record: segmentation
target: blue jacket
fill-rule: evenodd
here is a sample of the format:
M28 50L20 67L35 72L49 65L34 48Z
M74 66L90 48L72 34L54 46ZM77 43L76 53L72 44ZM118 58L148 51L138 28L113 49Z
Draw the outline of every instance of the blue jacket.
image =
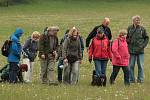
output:
M8 62L15 62L19 63L21 54L21 47L20 40L19 42L21 35L22 37L23 31L23 30L19 28L17 28L15 32L13 34L10 39L12 42L11 46L10 47L8 58Z

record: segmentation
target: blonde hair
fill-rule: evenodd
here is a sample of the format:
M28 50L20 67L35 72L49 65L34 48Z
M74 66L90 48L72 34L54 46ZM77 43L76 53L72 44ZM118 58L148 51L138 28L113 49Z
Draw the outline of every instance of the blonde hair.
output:
M136 19L140 19L142 18L138 15L136 15L132 17L132 21L134 21Z
M106 18L105 16L104 21L106 21L110 22L110 20L107 16Z
M75 27L74 27L70 29L68 34L70 35L68 36L78 35L79 33L77 28Z
M32 40L34 38L40 38L40 33L38 31L34 31L31 36Z
M122 35L126 35L127 34L127 30L126 29L122 29L120 30L119 31L119 35L122 34Z

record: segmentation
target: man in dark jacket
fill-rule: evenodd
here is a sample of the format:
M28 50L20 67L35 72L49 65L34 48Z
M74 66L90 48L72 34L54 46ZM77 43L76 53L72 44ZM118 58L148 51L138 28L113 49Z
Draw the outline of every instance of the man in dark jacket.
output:
M137 60L138 69L138 73L137 82L139 83L143 83L144 79L143 81L143 75L144 71L143 73L144 56L144 49L147 45L148 44L149 38L146 31L144 27L140 25L140 16L133 16L132 21L133 19L133 25L130 25L128 28L127 40L130 56L130 65L129 63L130 71L130 81L131 83L135 83L134 71L135 61Z
M100 28L104 30L104 33L110 41L112 38L111 30L110 29L108 26L110 22L110 19L108 18L104 18L104 22L103 20L102 25L99 25L94 28L90 33L86 39L86 43L87 51L89 46L89 45L92 38L96 36L97 32L97 29Z
M43 32L45 33L40 36L39 45L39 57L41 61L41 79L43 84L45 84L49 83L49 85L55 85L54 78L54 72L55 60L57 57L58 40L57 33L59 30L59 28L57 27L49 27L48 26L47 31Z
M13 34L10 39L12 41L9 52L8 58L9 66L10 64L9 75L10 83L16 83L17 81L17 72L19 69L18 65L20 60L21 53L21 49L20 38L22 36L23 32L23 30L19 28L17 28L15 32Z

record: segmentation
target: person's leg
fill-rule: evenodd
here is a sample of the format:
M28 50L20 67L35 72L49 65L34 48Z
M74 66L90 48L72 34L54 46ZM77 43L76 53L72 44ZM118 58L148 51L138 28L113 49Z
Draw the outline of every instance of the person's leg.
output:
M49 84L51 84L55 83L54 75L55 61L52 59L48 61L48 73L47 74L49 78Z
M108 60L101 60L101 74L102 74L106 75L106 71Z
M124 84L126 85L130 85L129 76L129 68L127 66L123 66L122 69L124 73Z
M137 82L142 83L144 82L144 73L143 69L144 61L144 54L140 54L137 56L137 60L138 70L138 75Z
M79 61L77 61L73 63L72 66L71 74L71 78L70 81L71 79L71 84L75 85L76 84L77 84L79 76Z
M134 68L135 66L136 56L137 55L130 54L130 58L129 63L130 61L129 65L130 75L129 73L130 77L130 81L131 83L135 83Z
M115 66L114 64L113 68L113 72L111 73L110 80L110 84L114 84L114 82L117 76L120 69L120 66Z
M10 66L9 75L10 83L16 83L17 81L17 71L19 70L18 63L14 62L10 62Z
M71 68L70 70L71 64L67 64L69 65L65 64L64 67L64 71L63 82L66 84L70 84L70 74Z
M59 82L62 82L62 78L63 68L60 68L61 65L63 65L63 60L60 59L58 63L58 67L57 65L58 69L58 77L57 78Z
M95 67L96 75L99 76L101 75L101 61L99 60L94 60Z
M30 67L29 78L29 82L32 82L32 78L33 70L34 62L30 62Z
M23 78L22 71L20 68L17 74L19 81L19 82L23 83L24 82Z
M30 64L30 60L28 58L24 58L23 60L23 64L27 64L28 68L28 71L26 72L24 72L24 80L25 82L29 82L29 76L31 68Z
M48 61L46 60L41 60L41 80L43 84L46 84L48 80L47 77L47 65Z

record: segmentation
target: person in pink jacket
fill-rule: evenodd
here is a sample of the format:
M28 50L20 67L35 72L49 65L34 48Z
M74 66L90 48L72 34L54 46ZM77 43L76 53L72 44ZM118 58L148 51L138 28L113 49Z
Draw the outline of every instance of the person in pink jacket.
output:
M128 48L126 40L126 35L127 31L123 29L124 30L120 30L118 38L115 40L114 41L112 45L112 57L113 71L110 77L110 84L114 84L114 82L121 67L124 73L124 84L126 85L130 85L129 78L129 70L128 66L129 64L129 60L130 54L129 56Z

